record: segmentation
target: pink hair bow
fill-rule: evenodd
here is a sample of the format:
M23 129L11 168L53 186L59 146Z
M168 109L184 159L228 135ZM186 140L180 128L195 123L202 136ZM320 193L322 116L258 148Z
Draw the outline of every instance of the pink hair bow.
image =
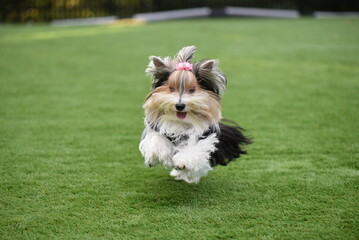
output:
M176 69L179 70L192 70L192 64L187 62L182 62L177 64L176 65Z

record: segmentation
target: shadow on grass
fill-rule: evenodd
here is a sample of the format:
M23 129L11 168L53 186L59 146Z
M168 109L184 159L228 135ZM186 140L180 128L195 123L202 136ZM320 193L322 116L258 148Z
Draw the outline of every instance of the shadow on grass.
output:
M179 207L201 207L206 208L220 205L224 201L241 201L241 199L247 201L248 197L241 193L241 186L232 182L223 180L205 178L198 184L189 184L182 181L177 181L168 176L157 177L153 175L141 183L134 184L133 186L136 192L133 196L128 196L127 201L132 207L147 208L162 208L166 207L170 208Z

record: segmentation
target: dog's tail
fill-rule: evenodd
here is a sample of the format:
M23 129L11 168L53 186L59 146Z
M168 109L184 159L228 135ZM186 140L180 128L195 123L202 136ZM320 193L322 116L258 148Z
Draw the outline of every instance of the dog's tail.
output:
M217 150L211 154L210 163L211 161L211 166L215 166L219 164L225 166L231 161L235 159L240 157L240 155L248 153L243 149L244 146L252 143L252 139L244 135L244 129L234 122L227 120L223 120L219 123L220 131L218 134L219 143L216 144Z

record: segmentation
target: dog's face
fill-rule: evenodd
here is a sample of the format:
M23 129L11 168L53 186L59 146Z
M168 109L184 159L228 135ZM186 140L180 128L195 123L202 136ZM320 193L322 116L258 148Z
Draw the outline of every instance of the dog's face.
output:
M175 64L182 61L182 59L172 61L168 58L162 59L158 57L150 57L151 61L147 72L154 76L153 89L149 94L146 99L144 106L147 121L151 124L158 126L168 122L191 125L198 128L207 127L218 123L221 118L220 93L224 91L225 79L223 74L215 74L220 73L216 68L215 61L211 60L203 61L195 64L193 68L185 70L176 68ZM185 48L178 53L177 58L181 53Z
M193 72L184 70L180 71L176 70L169 76L168 80L163 85L156 88L149 94L144 105L146 115L148 122L179 121L191 124L198 124L201 122L205 122L209 124L216 124L221 118L220 96L210 91L201 88L196 77Z

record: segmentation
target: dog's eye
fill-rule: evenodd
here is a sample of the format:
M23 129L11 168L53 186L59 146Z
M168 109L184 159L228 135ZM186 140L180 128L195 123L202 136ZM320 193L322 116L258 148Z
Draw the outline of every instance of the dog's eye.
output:
M176 90L172 87L169 87L169 89L172 93L173 92Z
M194 93L195 91L195 87L194 87L190 89L189 88L189 93Z

